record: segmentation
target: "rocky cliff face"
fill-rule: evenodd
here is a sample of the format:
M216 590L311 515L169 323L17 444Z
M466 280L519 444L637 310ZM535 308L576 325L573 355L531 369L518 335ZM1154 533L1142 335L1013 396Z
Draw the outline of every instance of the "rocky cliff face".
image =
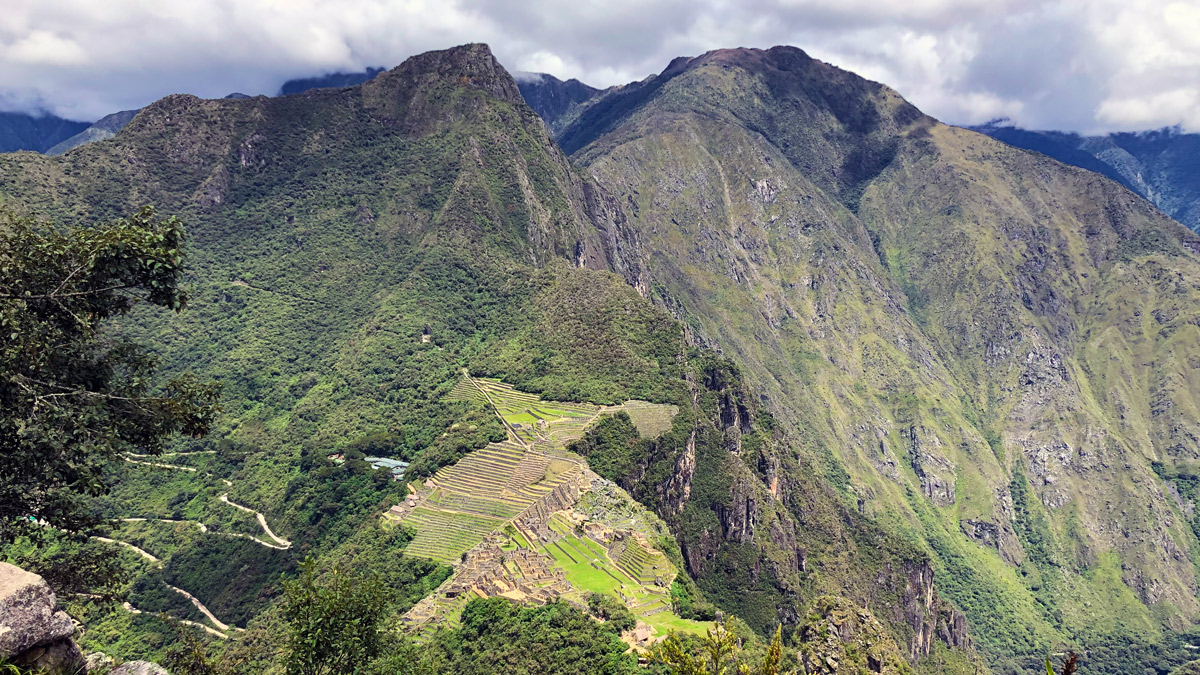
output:
M867 611L842 598L824 596L816 599L812 608L796 635L806 673L840 674L877 673L901 673L909 671L904 657L881 623Z
M766 490L803 523L813 474L821 476L843 502L923 541L935 552L940 578L988 650L1031 650L1069 634L1088 637L1107 590L1089 580L1106 551L1119 557L1125 598L1136 598L1140 620L1154 624L1155 607L1170 608L1168 624L1179 626L1197 616L1194 539L1149 464L1195 456L1193 365L1200 336L1189 317L1200 308L1200 240L1113 182L930 120L889 89L817 61L790 47L767 50L726 50L673 62L659 77L597 100L562 134L575 158L626 212L622 269L631 282L688 323L695 339L736 360L796 450L764 460ZM741 537L753 520L744 498L721 512L722 531ZM940 632L936 622L912 627L926 636ZM1064 575L1071 581L1048 588L1040 581Z

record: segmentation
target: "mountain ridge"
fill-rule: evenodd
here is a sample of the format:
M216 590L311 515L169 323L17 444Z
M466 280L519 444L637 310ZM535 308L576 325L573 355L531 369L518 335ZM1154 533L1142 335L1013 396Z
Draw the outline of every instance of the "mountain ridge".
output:
M1190 410L1192 389L1170 373L1186 368L1194 340L1161 338L1163 363L1149 384L1130 385L1119 397L1095 388L1097 347L1079 345L1107 325L1104 313L1129 289L1096 283L1133 272L1124 261L1143 260L1187 276L1197 274L1197 237L1115 183L938 123L885 87L811 60L793 47L767 50L725 50L674 64L624 102L597 101L560 135L573 158L630 207L638 286L745 367L754 384L771 394L776 417L805 430L810 448L833 447L851 475L848 493L871 512L914 522L939 562L939 577L993 655L1068 637L1096 641L1096 617L1082 604L1046 612L1065 598L1044 584L1086 594L1088 569L1103 563L1093 550L1119 550L1123 581L1143 605L1141 626L1155 623L1147 607L1166 600L1181 613L1167 623L1178 628L1196 617L1194 568L1178 541L1195 542L1149 461L1132 457L1192 456L1189 418L1145 403L1161 395ZM1146 360L1125 348L1111 356L1126 368ZM974 595L980 585L1006 591L982 604ZM1140 274L1134 286L1155 298L1157 282ZM1082 299L1102 288L1105 300L1071 309ZM1024 630L1035 636L1023 645L1002 641ZM1112 527L1124 528L1136 542L1111 537ZM1116 470L1107 454L1122 458L1130 469ZM1078 318L1055 319L1063 311L1083 313ZM1113 521L1113 503L1127 510ZM1107 498L1091 494L1103 484Z
M1193 159L1200 144L1200 135L1183 133L1177 127L1132 133L1126 132L1092 136L1066 132L1028 130L1002 123L990 123L969 128L1017 147L1044 153L1065 163L1101 173L1123 184L1193 231L1200 230L1200 173Z
M377 543L366 524L405 490L352 460L335 467L329 453L378 442L411 463L411 479L426 476L501 435L493 413L447 397L464 368L560 400L647 400L679 407L670 432L642 439L608 418L575 446L599 475L618 483L670 525L694 590L766 635L778 623L799 627L811 602L832 593L869 608L917 670L967 672L980 667L974 647L1001 673L1041 666L1042 654L1062 644L1086 647L1098 672L1118 672L1140 648L1180 651L1169 632L1195 619L1195 536L1185 500L1187 459L1198 454L1190 364L1197 361L1197 238L1127 191L1104 179L933 121L886 87L816 61L795 48L725 50L673 61L659 76L596 96L564 131L577 147L570 162L486 45L467 45L418 56L362 85L283 97L209 101L177 94L150 105L112 139L57 157L0 155L0 196L61 222L108 219L149 200L191 224L195 290L189 312L127 329L162 346L164 367L222 376L231 405L215 439L185 446L213 451L213 476L239 479L234 501L265 513L282 536L333 561L382 545L378 558L405 567L401 543ZM183 544L168 556L166 578L224 616L233 611L270 645L271 581L295 563L285 551L246 567L211 539ZM222 515L188 474L155 481L129 473L102 507L123 518L133 509L188 508L187 519L217 523ZM390 573L427 592L438 572L414 565ZM1162 479L1154 462L1178 472Z

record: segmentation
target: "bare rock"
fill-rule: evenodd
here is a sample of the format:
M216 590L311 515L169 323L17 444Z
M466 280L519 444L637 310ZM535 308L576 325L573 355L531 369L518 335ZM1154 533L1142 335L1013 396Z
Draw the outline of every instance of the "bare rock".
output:
M125 663L111 671L111 675L170 675L167 670L156 664L144 661L133 661Z
M0 657L16 664L49 670L77 668L83 665L83 655L72 639L76 629L69 615L56 609L56 595L41 577L10 564L0 562Z
M104 673L108 673L113 666L114 662L112 657L102 652L94 652L86 656L85 665L85 671L89 673L95 671Z

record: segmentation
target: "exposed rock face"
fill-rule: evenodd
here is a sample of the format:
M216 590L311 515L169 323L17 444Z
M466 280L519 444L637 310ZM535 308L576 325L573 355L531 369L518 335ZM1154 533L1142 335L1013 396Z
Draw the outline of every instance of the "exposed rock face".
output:
M20 665L26 665L49 670L82 667L83 655L72 639L76 629L69 615L56 609L56 596L41 577L10 564L0 562L0 657Z
M821 673L829 674L892 673L910 672L897 646L881 623L867 610L844 598L826 596L816 600L814 607L797 633L796 641L800 643L800 650L805 672L810 674Z
M144 661L134 661L125 663L113 670L111 675L170 675L167 670L156 664Z
M922 525L932 542L947 525L972 557L997 555L1009 565L1034 558L1016 535L1025 517L1045 518L1057 560L1045 562L1084 590L1055 597L1068 617L1109 613L1100 583L1079 573L1097 553L1116 553L1124 581L1146 604L1135 611L1152 621L1151 604L1167 602L1179 623L1200 617L1195 566L1175 544L1191 537L1149 463L1188 462L1200 455L1200 426L1192 413L1197 396L1191 373L1199 363L1200 239L1112 182L934 121L885 87L821 63L790 47L767 50L723 50L676 62L647 82L601 97L558 137L563 146L625 212L623 247L613 268L690 326L689 338L737 361L782 436L789 437L790 451L757 452L727 406L719 423L729 453L754 461L755 472L798 521L801 570L852 549L844 538L812 546L813 520L831 521L808 477L825 473L867 518L882 513ZM684 547L690 570L713 570L714 541L762 543L752 530L772 532L767 514L752 518L770 503L747 490L726 491L723 484L715 521ZM997 650L986 622L1016 622L1043 641L1084 629L1030 617L1019 619L975 605L962 585L943 590L970 613L977 640ZM986 585L1028 607L1039 589L1011 586L987 565L971 565ZM1019 469L1030 479L1030 506L1015 516L1007 487ZM698 449L690 500L699 502L706 455ZM825 591L866 601L865 594L848 583ZM867 602L878 617L893 626L890 609ZM921 645L940 629L923 618Z

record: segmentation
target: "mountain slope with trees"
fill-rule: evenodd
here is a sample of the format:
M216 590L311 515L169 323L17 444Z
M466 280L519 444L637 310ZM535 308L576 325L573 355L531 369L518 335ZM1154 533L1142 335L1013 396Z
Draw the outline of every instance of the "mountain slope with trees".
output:
M189 311L174 318L135 312L118 329L155 349L167 376L189 371L224 382L224 411L207 440L179 442L173 469L122 462L112 470L113 493L93 504L98 516L213 523L217 532L137 521L119 530L164 563L161 570L127 550L135 615L113 607L88 608L89 640L111 639L130 655L157 656L170 645L152 611L192 612L169 587L189 592L225 622L250 629L229 648L268 670L283 650L280 574L295 575L303 556L379 574L396 595L388 612L402 612L446 576L445 567L403 556L407 532L380 530L378 514L405 496L404 483L362 461L367 451L412 462L405 480L424 476L505 434L483 405L447 399L463 368L542 394L607 404L634 397L679 407L669 432L649 440L619 416L603 419L572 448L667 522L675 536L662 549L689 576L670 590L680 611L713 603L765 639L782 623L791 647L805 639L796 627L840 624L861 606L871 640L919 671L975 671L977 649L1001 673L1031 667L1058 645L1087 647L1090 672L1122 672L1132 658L1174 665L1196 614L1195 458L1200 239L1111 181L934 121L885 87L813 60L798 49L728 50L673 61L661 75L587 98L571 109L557 142L485 45L421 54L361 85L283 97L212 100L172 95L146 108L112 138L57 157L0 155L0 197L6 206L63 224L107 222L149 203L182 219L190 231ZM520 612L475 606L516 622L580 623L572 611ZM263 551L256 521L224 500L261 512L289 548ZM577 645L625 667L609 633ZM479 655L454 652L454 634L442 661L476 668Z
M89 223L117 217L149 202L180 217L190 231L189 312L170 318L135 313L119 330L156 347L165 373L194 372L222 380L224 409L208 440L180 442L166 468L125 461L113 469L113 493L93 504L100 516L139 519L118 531L164 563L161 570L128 551L135 573L130 598L143 615L103 606L86 609L89 641L110 639L128 656L160 657L169 644L152 612L163 607L201 621L167 586L191 593L225 623L250 629L245 639L266 660L282 649L279 576L296 574L301 556L355 560L359 570L389 575L397 589L427 589L441 577L438 566L402 557L406 537L379 534L378 514L404 496L404 483L374 470L355 453L375 452L412 462L407 478L419 478L504 434L484 407L446 398L464 367L529 389L607 403L635 397L680 407L670 431L654 441L625 436L620 447L596 441L593 456L614 455L610 476L626 483L674 527L682 544L665 552L694 576L673 589L683 607L702 606L708 595L765 635L781 623L795 626L816 594L873 586L879 603L895 601L883 619L915 661L950 647L934 637L940 624L961 637L961 622L934 590L927 555L877 527L816 477L794 479L811 485L807 521L800 523L772 497L773 464L791 447L732 364L690 341L687 329L623 281L624 208L571 165L484 45L419 55L359 86L284 97L212 100L172 95L144 109L112 138L58 156L0 155L0 195L8 207L64 223ZM871 555L856 562L843 553L835 574L815 575L816 561L789 568L799 550L835 551L849 544ZM263 512L273 531L294 546L264 553L257 524L223 500ZM751 502L764 528L737 525ZM419 598L406 595L391 608L400 613ZM968 650L950 656L968 668Z
M810 457L842 497L933 556L939 587L965 612L973 633L993 658L1039 653L1054 644L1157 643L1195 619L1197 541L1190 525L1192 509L1157 467L1187 465L1198 451L1194 410L1200 239L1114 182L930 119L887 88L782 47L769 50L724 50L673 62L659 76L595 101L558 137L565 150L626 208L630 233L621 260L629 281L688 324L696 338L738 362L781 427L802 441L771 468L769 484L798 519L806 512L796 480ZM752 508L741 522L756 523Z

